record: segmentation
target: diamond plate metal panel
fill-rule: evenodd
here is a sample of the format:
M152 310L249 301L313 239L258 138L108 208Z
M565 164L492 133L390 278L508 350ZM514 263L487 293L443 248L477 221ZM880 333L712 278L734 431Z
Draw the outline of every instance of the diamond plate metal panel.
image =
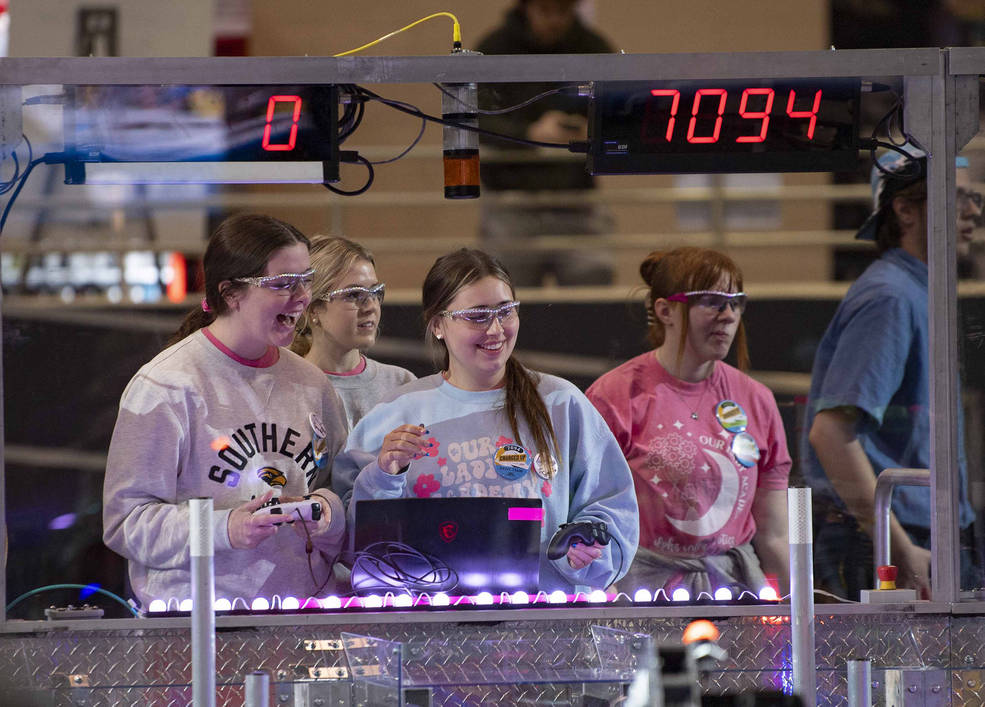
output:
M948 616L914 616L878 614L874 615L832 616L818 616L815 628L817 667L844 670L848 659L869 659L874 667L948 667L949 653L948 645L950 622Z
M389 622L340 625L285 625L220 629L216 636L217 676L224 704L242 705L244 676L255 669L267 670L275 684L306 680L321 667L330 675L348 667L344 651L335 649L344 631L401 643L406 683L435 686L435 705L482 704L581 704L586 680L605 680L591 636L591 625L653 636L657 642L678 641L689 618L655 616L629 619L569 619L557 621L505 621L494 624ZM188 630L158 629L93 631L61 630L29 635L0 634L0 674L20 689L44 691L59 705L186 705L190 699L190 651ZM846 705L845 661L861 656L873 660L873 669L890 666L943 668L950 677L949 693L952 705L984 705L985 699L985 616L886 614L819 616L816 624L819 705ZM715 619L729 657L703 684L708 693L790 688L790 626L782 617L742 616ZM87 675L90 687L70 687L69 675ZM588 683L588 687L605 689L609 683Z
M951 678L951 693L952 705L956 707L960 706L979 707L985 704L985 671L977 670L953 670Z
M981 617L953 617L950 639L951 665L960 669L985 668L985 622Z

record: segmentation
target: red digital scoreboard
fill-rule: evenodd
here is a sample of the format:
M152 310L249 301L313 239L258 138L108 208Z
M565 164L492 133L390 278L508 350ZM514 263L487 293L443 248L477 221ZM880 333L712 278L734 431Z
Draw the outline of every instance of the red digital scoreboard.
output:
M69 86L65 117L66 150L79 162L320 162L338 169L338 89L333 85L167 85Z
M595 174L758 172L824 171L854 170L857 166L860 81L856 79L782 80L663 82L599 82L594 85L589 120L589 171Z

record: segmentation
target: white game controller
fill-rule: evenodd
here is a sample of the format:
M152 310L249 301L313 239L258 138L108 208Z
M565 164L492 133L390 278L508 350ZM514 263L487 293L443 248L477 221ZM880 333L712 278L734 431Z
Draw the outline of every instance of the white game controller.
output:
M270 503L253 512L253 516L272 516L272 525L279 525L285 523L292 523L298 520L316 522L320 520L322 515L322 504L318 501L308 499L292 502L280 502L274 498Z

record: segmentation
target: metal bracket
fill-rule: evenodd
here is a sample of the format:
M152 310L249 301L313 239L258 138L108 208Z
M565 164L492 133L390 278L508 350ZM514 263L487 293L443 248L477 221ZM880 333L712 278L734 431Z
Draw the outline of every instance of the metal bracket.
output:
M349 672L347 668L343 666L336 666L332 667L308 667L308 677L314 680L341 680L349 678Z
M323 639L321 640L312 639L303 641L303 648L307 651L339 651L343 649L343 645L341 640L331 639Z

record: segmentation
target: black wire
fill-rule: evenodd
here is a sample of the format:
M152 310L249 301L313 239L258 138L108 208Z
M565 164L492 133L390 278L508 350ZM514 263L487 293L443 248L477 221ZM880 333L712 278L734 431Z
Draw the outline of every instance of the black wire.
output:
M16 153L16 145L11 154L15 164L15 171L13 177L8 181L3 183L0 189L0 195L4 194L11 190L20 175L20 161ZM33 146L27 135L21 134L22 141L26 143L28 148L28 156L27 161L30 162L33 160Z
M394 109L432 122L457 128L499 139L529 146L538 147L569 149L569 143L551 143L524 139L488 130L471 125L448 120L427 114L415 107L407 107L399 102L384 98L363 87L358 87L360 92L367 100L376 100Z
M7 181L0 184L0 195L5 194L13 188L20 174L20 163L15 150L11 152L11 157L14 163L14 172L12 177Z
M354 132L361 123L364 113L364 102L358 91L358 87L351 84L345 84L341 86L341 91L349 95L351 99L346 105L342 115L339 120L339 129L338 142L340 144Z
M411 590L419 592L448 591L457 586L458 576L454 569L436 557L399 542L382 541L374 543L355 553L352 563L352 588L357 592L376 591ZM409 572L407 568L408 559L424 573Z
M521 109L548 96L563 92L573 87L577 89L577 84L571 84L540 93L521 103L501 109L493 110L484 110L476 107L473 111L479 114L492 116L501 115ZM455 95L446 89L439 83L432 84L436 87L444 94L455 100L459 100Z
M345 190L335 187L328 183L323 183L323 186L334 193L345 196L354 196L362 194L370 188L375 178L375 171L371 162L357 153L353 156L355 160L365 165L368 171L367 180L363 186L354 190Z
M15 190L8 199L3 211L2 215L0 215L0 236L2 236L4 226L14 202L25 184L29 175L36 165L45 160L43 156L29 162Z
M905 157L909 164L906 169L889 170L876 159L874 149L871 153L873 164L883 175L899 179L906 179L911 178L915 180L924 177L923 168L920 162L920 158L903 149L895 144L880 141L876 141L876 146L894 151Z
M379 165L392 163L397 161L405 156L419 143L423 136L426 128L427 123L426 119L422 119L420 129L416 137L409 145L409 146L396 156L392 158L385 160L370 162L374 165ZM405 106L414 107L409 104L404 103ZM394 101L394 103L403 103L399 101Z

